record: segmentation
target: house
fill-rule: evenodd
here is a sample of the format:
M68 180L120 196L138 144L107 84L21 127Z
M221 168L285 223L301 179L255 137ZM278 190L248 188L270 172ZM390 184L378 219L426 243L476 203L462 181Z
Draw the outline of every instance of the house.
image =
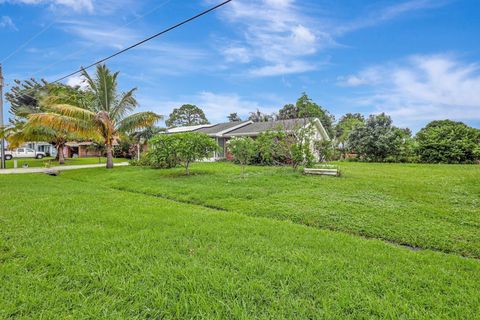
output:
M227 151L227 143L229 139L236 137L250 137L254 139L264 132L275 130L281 128L287 132L295 129L302 128L313 127L313 132L311 137L312 143L312 149L314 141L330 140L327 132L318 118L313 118L309 119L293 119L263 122L244 121L202 125L183 127L173 128L166 130L166 134L171 134L185 132L199 132L204 133L215 139L220 147L220 151L214 154L214 157L210 160L216 160L230 157Z

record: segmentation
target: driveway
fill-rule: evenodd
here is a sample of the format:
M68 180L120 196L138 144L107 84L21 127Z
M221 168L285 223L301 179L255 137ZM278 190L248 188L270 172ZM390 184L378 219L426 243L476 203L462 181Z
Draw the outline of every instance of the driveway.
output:
M0 169L0 174L15 174L38 173L43 173L49 170L56 170L61 171L72 170L92 168L104 167L107 165L103 164L93 164L81 165L59 166L55 166L48 168L41 167L35 168L27 168L5 169ZM129 166L128 162L123 162L121 163L115 163L114 165L115 167L120 166Z

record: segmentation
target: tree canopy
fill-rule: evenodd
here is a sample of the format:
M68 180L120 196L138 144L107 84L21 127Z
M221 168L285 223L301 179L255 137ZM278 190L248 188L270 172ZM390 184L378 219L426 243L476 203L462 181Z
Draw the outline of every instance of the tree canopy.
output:
M409 129L401 129L393 126L392 119L387 115L383 113L377 115L370 115L364 126L356 126L351 132L348 137L348 146L350 150L357 153L362 159L372 161L403 161L402 159L410 156L412 151L411 144L411 133Z
M84 69L82 73L88 86L86 91L90 97L86 99L77 99L77 97L65 97L59 93L50 95L43 100L48 111L31 115L28 122L30 125L45 126L58 130L62 129L81 136L85 138L105 143L107 152L107 168L113 168L113 142L119 140L121 134L127 134L152 125L162 117L152 112L132 113L138 104L134 95L136 88L130 90L126 92L118 92L117 79L119 72L112 73L105 65L98 65L94 77L91 77Z
M174 127L189 126L208 124L209 122L204 113L203 110L195 105L189 104L185 104L178 108L175 108L169 116L165 123L170 128Z
M461 122L457 122L449 120L441 120L431 122L417 133L416 138L418 144L416 150L420 158L420 161L434 163L471 163L480 159L480 130L468 126Z
M291 104L287 104L279 111L278 115L278 119L282 120L298 118L319 118L324 127L328 134L332 137L334 136L333 121L334 123L334 116L328 111L316 103L304 92L297 100L295 105Z
M226 118L230 121L228 122L237 122L242 121L238 114L239 113L233 112L235 113L230 113L228 117Z

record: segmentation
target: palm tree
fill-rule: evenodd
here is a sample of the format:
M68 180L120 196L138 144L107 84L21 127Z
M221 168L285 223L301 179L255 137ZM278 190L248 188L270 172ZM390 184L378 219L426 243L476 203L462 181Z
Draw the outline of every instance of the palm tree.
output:
M137 160L140 160L140 153L146 150L142 150L142 145L143 145L147 144L150 139L159 134L166 131L166 128L162 128L154 126L149 126L140 131L136 131L130 134L130 138L136 145L136 156Z
M70 100L75 99L79 102L83 101L77 93L78 90L63 85L49 84L44 81L40 84L34 80L28 80L23 83L16 81L17 85L6 95L11 104L10 112L13 116L3 133L12 148L18 147L27 142L32 141L43 141L51 143L57 150L57 159L60 165L65 163L63 151L65 145L67 141L79 138L62 128L56 129L43 125L32 125L28 120L31 115L44 112L46 111L44 107L40 102L40 97L54 93L59 99L66 99ZM33 89L36 91L29 95L24 92Z
M113 143L118 140L122 134L127 134L139 129L150 126L163 117L152 112L142 112L131 114L138 104L134 96L135 88L123 93L117 93L117 82L118 72L113 73L104 65L98 65L94 79L83 69L82 74L88 86L87 91L92 94L87 107L65 103L59 103L55 97L50 97L43 100L50 112L36 114L29 116L29 122L34 125L44 125L56 129L62 129L79 134L87 139L103 142L106 148L107 156L106 168L113 168Z

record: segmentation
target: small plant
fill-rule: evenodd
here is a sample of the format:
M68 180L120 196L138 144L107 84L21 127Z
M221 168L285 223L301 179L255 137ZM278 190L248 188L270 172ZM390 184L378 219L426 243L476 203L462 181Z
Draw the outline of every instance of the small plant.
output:
M244 177L245 166L250 163L257 152L257 150L255 142L252 138L248 137L238 138L239 137L231 139L228 143L228 148L234 157L236 161L240 163L242 170L242 177Z

